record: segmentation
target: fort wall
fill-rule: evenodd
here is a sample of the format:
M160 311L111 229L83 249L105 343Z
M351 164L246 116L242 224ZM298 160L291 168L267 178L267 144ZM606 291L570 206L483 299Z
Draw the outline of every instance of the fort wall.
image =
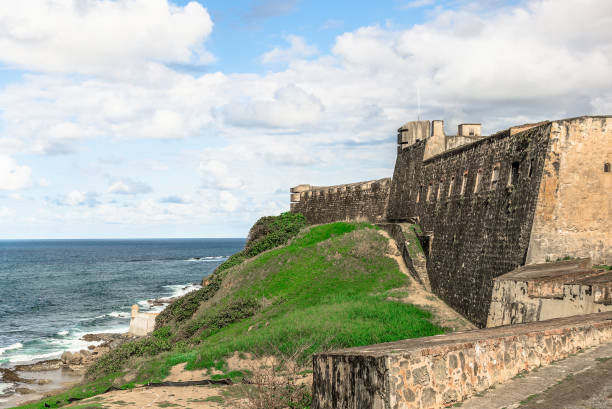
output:
M551 127L549 149L547 153L544 175L539 191L539 199L535 215L529 250L526 263L534 263L557 260L566 256L591 258L594 264L612 264L612 174L610 167L612 160L612 117L582 117L552 122Z
M423 162L426 141L422 141L402 150L398 154L391 186L387 217L390 221L417 220L425 235L424 246L427 256L427 269L432 290L450 305L480 327L486 324L492 288L492 278L511 271L525 262L540 180L547 150L549 123L512 136L506 131L453 150L447 151Z
M319 186L302 185L291 188L291 211L302 213L310 224L318 224L336 221L367 221L373 223L385 221L391 181L390 177L383 179L357 183L323 187Z
M612 264L612 171L612 117L595 117L591 116L516 126L488 137L480 136L480 124L461 124L456 135L445 135L443 121L413 121L398 129L398 150L393 178L344 185L321 187L302 185L292 188L291 211L302 212L310 223L325 223L343 220L361 220L376 223L408 223L419 227L421 244L425 254L427 279L415 273L424 282L428 281L433 291L454 308L480 327L486 325L494 279L523 265L560 259L566 256L591 258L594 264Z

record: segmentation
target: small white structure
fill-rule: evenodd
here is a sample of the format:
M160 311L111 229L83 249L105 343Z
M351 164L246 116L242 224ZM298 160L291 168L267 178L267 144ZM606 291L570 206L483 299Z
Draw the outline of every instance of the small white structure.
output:
M158 313L143 313L139 312L139 306L135 304L132 307L131 316L131 320L129 329L128 334L138 336L144 336L154 331L155 324L155 319Z

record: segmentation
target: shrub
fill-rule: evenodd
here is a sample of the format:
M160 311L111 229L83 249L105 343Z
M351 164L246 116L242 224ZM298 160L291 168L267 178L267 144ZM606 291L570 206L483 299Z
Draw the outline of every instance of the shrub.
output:
M159 329L172 323L180 323L192 317L201 303L213 297L219 289L224 275L225 270L241 263L248 258L253 257L265 251L287 243L292 238L306 225L306 218L300 213L285 212L278 216L268 216L259 219L251 229L245 249L231 256L223 263L216 268L212 275L208 277L209 283L206 287L183 296L168 306L157 316L155 328Z

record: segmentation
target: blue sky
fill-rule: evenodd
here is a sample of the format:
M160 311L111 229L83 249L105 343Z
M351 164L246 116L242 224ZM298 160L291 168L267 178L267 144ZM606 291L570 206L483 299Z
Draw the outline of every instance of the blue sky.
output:
M243 237L258 217L288 210L288 188L304 182L322 186L390 176L394 167L395 129L417 116L416 93L420 92L423 118L445 120L447 134L455 132L460 122L482 122L486 134L518 123L612 112L612 3L606 0L466 1L401 0L369 1L242 0L238 1L98 0L27 0L2 3L0 12L0 239L32 238L227 237Z

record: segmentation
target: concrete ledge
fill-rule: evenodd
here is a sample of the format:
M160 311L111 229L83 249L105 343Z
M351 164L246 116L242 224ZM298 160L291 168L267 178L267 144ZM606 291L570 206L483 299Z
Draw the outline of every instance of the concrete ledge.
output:
M414 339L335 351L313 356L313 409L379 409L442 408L480 392L497 383L503 382L526 370L549 364L585 348L612 341L612 312L573 317Z

